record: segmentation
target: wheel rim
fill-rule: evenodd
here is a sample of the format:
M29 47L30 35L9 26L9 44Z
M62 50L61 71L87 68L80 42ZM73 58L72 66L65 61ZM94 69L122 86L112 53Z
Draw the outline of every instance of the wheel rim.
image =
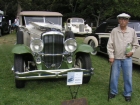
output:
M78 68L82 68L82 63L80 59L79 58L76 60L75 67Z
M95 55L97 52L95 42L91 40L90 43L91 48L92 47L94 51L90 53L93 55Z

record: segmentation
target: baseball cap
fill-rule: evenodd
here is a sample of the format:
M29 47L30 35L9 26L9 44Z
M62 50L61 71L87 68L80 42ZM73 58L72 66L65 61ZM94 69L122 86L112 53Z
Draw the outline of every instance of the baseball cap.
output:
M125 13L121 13L123 14L120 14L116 17L118 18L122 18L120 17L127 18L129 19L131 16Z

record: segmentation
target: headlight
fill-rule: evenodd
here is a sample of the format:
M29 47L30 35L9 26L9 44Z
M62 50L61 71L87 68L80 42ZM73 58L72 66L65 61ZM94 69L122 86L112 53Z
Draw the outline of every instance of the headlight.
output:
M40 39L33 39L30 44L30 47L33 52L41 52L43 49L44 45L42 40Z
M64 43L65 50L69 52L74 52L76 50L77 46L76 40L71 38L69 39L67 39Z

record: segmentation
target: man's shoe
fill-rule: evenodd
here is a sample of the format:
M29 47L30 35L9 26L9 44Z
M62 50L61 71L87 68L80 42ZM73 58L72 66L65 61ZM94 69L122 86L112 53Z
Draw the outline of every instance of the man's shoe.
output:
M115 94L110 93L109 95L109 99L115 98Z
M130 102L131 100L131 96L123 96L125 97L125 101Z

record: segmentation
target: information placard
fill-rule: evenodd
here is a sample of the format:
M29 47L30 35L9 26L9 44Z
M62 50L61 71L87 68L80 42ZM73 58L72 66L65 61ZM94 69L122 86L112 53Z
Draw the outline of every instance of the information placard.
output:
M83 78L83 72L68 72L67 75L67 85L78 85L82 84Z

